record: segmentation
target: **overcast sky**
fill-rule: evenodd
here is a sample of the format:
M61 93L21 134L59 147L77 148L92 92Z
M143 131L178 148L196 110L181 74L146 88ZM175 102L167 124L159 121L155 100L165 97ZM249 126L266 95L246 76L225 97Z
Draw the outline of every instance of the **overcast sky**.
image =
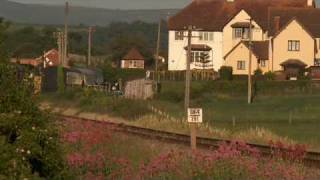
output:
M185 6L193 0L69 0L69 3L76 6L95 7L111 9L158 9L171 8L169 9L177 8L181 8ZM61 5L65 3L65 0L9 0L24 3L44 4L57 5Z

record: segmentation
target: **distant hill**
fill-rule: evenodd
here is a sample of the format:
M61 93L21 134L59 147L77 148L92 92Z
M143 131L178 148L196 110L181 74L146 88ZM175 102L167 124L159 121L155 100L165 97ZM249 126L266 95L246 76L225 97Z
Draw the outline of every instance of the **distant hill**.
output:
M139 20L146 22L158 22L160 18L166 19L170 15L174 14L179 10L175 9L146 10L114 10L94 8L78 7L70 7L70 16L69 21L71 25L77 25L81 24L90 25L107 25L112 22L122 21L125 22L131 22ZM36 24L47 24L54 25L63 24L63 20L64 10L63 6L50 6L46 5L24 4L9 1L5 0L0 0L0 16L8 20L19 23Z

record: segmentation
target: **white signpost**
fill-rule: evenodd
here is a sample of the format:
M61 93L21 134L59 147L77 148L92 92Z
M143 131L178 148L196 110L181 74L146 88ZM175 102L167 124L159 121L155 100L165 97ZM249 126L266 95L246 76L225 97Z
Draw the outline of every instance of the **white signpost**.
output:
M191 123L202 123L203 119L202 118L202 109L200 108L188 108L188 122Z
M194 152L196 149L196 125L197 123L201 123L203 122L202 115L202 109L200 108L188 108L188 123L190 123L191 134L190 138L191 142L191 148Z

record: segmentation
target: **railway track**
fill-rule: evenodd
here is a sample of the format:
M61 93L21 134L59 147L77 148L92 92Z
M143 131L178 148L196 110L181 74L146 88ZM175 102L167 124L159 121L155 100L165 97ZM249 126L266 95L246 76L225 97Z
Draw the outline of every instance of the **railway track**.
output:
M106 121L101 121L71 116L65 116L59 115L60 118L66 120L72 120L91 121L105 125L110 129L114 131L122 132L127 134L131 134L143 137L150 139L154 139L163 141L176 143L190 145L190 136L188 135L182 134L163 131L145 128L127 125L122 123L117 123ZM197 137L197 146L203 148L210 149L208 148L214 149L218 147L222 142L230 143L232 141L219 139L209 138ZM311 167L320 168L320 152L313 152L307 151L305 157L303 161L305 165ZM261 145L248 143L249 146L258 149L262 154L266 156L271 155L272 151L272 147L265 145ZM290 151L287 149L279 149L282 151Z

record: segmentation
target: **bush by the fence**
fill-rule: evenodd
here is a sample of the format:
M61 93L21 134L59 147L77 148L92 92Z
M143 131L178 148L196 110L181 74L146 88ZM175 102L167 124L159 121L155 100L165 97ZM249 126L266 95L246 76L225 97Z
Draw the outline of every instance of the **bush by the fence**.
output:
M262 76L263 74L262 70L259 68L255 70L254 73L255 76Z
M257 80L254 81L253 90L256 95L261 96L288 95L293 95L312 94L320 92L320 84L315 84L318 82L308 81L309 80L303 81L302 80L296 81L269 81ZM196 99L208 95L217 95L240 96L247 96L247 81L220 81L208 81L204 82L198 81L192 82L191 89L191 99ZM184 98L184 82L173 82L168 81L162 83L162 89L161 93L157 95L157 98L174 102L182 102Z
M220 79L223 80L232 80L232 77L233 71L232 67L228 66L222 66L219 71Z

